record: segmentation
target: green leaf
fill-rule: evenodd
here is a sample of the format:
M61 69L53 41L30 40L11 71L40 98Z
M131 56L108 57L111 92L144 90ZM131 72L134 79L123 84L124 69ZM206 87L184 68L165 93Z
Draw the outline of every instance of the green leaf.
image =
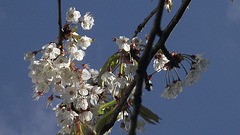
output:
M114 54L116 55L111 56L105 63L103 67L102 67L98 77L98 85L101 86L102 86L102 82L101 77L106 71L107 73L108 68L111 67L111 69L114 69L118 64L120 56L118 54Z
M138 114L148 123L151 124L156 125L156 123L155 123L148 118L145 114L141 113Z
M102 111L106 108L110 108L114 106L115 104L116 106L116 100L115 99L111 101L106 103L99 107L99 112L101 110Z
M81 36L74 34L73 33L73 37L77 40L81 38Z
M99 119L96 125L96 132L99 133L107 122L111 117L113 112L113 109L112 109L103 116Z
M156 114L151 111L151 110L146 107L142 105L141 104L140 110L140 114L139 115L145 120L147 120L145 121L151 124L156 124L150 120L152 120L156 122L157 123L159 123L159 118L160 120L163 118L161 118Z
M136 65L138 68L138 62L134 59Z
M78 27L77 25L76 27L72 29L72 33L77 31Z
M126 64L122 63L121 64L120 72L123 76L124 72L124 68L125 66L124 65Z
M98 113L101 115L103 115L104 111L105 110L99 109Z
M79 134L82 135L96 135L95 131L87 124L83 123L80 123L80 130Z

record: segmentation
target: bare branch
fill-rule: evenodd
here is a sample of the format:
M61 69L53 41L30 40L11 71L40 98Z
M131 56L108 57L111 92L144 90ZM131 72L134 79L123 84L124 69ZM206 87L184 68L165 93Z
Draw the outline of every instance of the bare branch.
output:
M162 32L161 38L158 41L152 50L151 54L151 58L153 58L155 54L156 54L159 49L161 49L166 57L170 60L171 60L171 55L168 51L165 44L166 41L175 27L178 23L187 8L191 1L192 0L183 0L183 2L179 9L168 25Z
M144 20L141 24L139 24L136 31L135 32L134 36L132 37L137 37L138 33L142 31L142 30L151 18L155 13L156 13L157 9L156 7Z
M61 0L58 0L58 23L59 29L59 33L58 37L59 35L58 39L59 37L58 46L57 44L58 48L62 48L62 42L64 38L63 36L62 25L61 10Z

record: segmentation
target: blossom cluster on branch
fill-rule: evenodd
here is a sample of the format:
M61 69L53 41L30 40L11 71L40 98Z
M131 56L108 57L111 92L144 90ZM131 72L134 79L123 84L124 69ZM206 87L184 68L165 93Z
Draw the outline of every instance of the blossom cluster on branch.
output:
M149 38L148 34L143 40L135 36L132 38L121 36L118 38L114 37L113 40L119 48L105 63L101 70L92 69L89 65L81 62L86 55L85 51L95 40L85 35L81 36L77 33L78 27L77 25L80 24L83 30L90 30L94 25L94 19L88 11L83 17L74 7L71 7L66 14L66 22L57 39L56 42L51 42L43 46L40 50L31 52L25 53L24 60L31 61L29 68L31 70L28 74L34 84L33 87L33 99L36 100L50 92L47 102L47 106L52 106L54 97L62 100L53 109L56 115L56 120L61 128L59 134L85 134L83 135L93 134L110 133L103 130L105 125L114 113L114 110L128 91L130 85L132 88L123 105L117 115L116 121L120 121L122 129L128 132L131 121L130 117L133 112L131 108L134 104L133 102L136 89L134 82L137 74L139 59L146 48ZM170 54L166 51L160 49L154 57L153 62L153 68L155 72L150 74L146 73L143 85L148 91L152 91L152 84L151 80L155 74L161 71L166 71L166 86L161 96L168 99L175 99L182 91L182 87L191 86L201 78L200 73L204 71L209 64L207 59L202 58L202 54L192 55L183 54L176 52ZM146 107L141 105L139 115L144 119L138 119L136 128L140 133L145 131L144 126L146 122L150 124L157 124L161 118ZM173 5L172 0L166 0L164 5L169 13ZM180 69L187 73L183 82L178 72ZM190 70L188 71L183 63L184 60L189 64ZM42 55L37 59L37 54Z

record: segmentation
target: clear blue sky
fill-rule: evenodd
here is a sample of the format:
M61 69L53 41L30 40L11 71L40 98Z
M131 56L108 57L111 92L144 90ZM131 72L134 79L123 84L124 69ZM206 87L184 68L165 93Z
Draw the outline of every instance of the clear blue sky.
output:
M163 119L160 124L154 126L146 124L146 135L239 135L240 131L240 87L239 83L240 71L240 37L240 2L236 0L233 5L229 0L205 1L193 0L189 8L167 42L168 51L177 51L189 54L205 53L205 57L211 60L211 64L206 72L202 73L202 79L197 83L191 87L184 88L182 93L175 100L167 100L160 97L165 87L164 74L163 72L153 78L154 90L151 92L144 91L143 104L149 107ZM47 43L55 40L58 33L57 16L57 0L1 0L0 9L0 30L1 44L0 63L1 61L0 72L0 135L55 135L59 129L55 120L55 115L53 111L45 108L46 97L41 99L37 102L32 100L32 84L31 80L28 76L29 69L27 68L30 63L23 60L24 52L37 50ZM86 52L85 62L90 64L92 68L99 69L108 57L112 55L119 48L112 40L113 37L118 37L122 35L132 37L136 28L157 4L157 0L119 0L63 0L63 16L70 6L75 6L83 15L90 10L95 19L95 25L91 31L82 31L81 35L86 35L96 39ZM179 5L179 0L174 0L173 12L169 13L164 12L163 24L167 24ZM150 22L139 37L143 38L145 34L149 33L152 23ZM113 134L123 134L118 127L114 127ZM151 64L148 70L152 70Z

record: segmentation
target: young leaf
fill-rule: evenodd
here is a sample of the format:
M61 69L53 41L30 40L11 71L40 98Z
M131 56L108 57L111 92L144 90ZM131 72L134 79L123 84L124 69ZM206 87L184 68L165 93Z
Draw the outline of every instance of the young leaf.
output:
M151 124L155 123L150 120L153 120L157 123L159 123L159 118L160 120L163 118L161 118L156 114L151 111L151 110L146 107L142 105L141 104L140 110L140 114L139 115L145 120L147 120L145 121Z
M116 106L116 100L115 99L99 107L99 112L101 112L106 108L110 108L114 106L115 104Z
M78 27L77 25L76 27L72 29L72 33L77 31Z
M116 55L111 56L105 63L100 72L98 78L98 85L101 86L102 84L101 76L106 72L107 72L107 71L110 66L112 70L113 69L117 66L120 56L118 54L114 54Z
M88 124L80 123L80 133L79 131L80 134L78 135L96 135L96 133Z
M82 37L76 34L73 34L73 37L77 40L81 38Z
M98 120L96 127L96 132L99 133L102 129L106 123L111 117L113 112L113 109L112 109L108 112Z
M124 74L124 65L126 64L122 63L121 64L120 73L123 74Z

